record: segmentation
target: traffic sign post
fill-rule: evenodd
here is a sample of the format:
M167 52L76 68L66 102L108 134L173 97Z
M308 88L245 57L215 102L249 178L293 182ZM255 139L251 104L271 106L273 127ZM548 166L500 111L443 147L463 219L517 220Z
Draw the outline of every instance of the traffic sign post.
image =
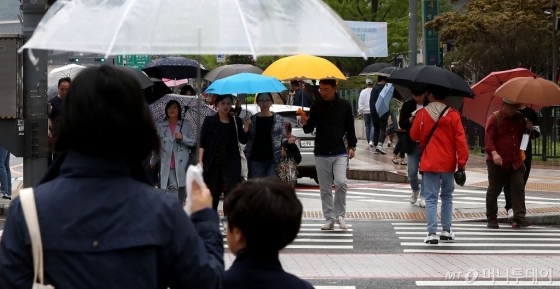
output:
M118 55L116 58L116 65L132 67L138 69L142 69L145 65L151 61L151 55Z
M440 66L440 46L439 35L434 28L425 28L425 23L433 20L439 13L439 4L437 0L423 0L423 27L424 41L424 65L435 65Z
M217 61L218 63L222 63L225 62L225 54L218 54L217 57Z

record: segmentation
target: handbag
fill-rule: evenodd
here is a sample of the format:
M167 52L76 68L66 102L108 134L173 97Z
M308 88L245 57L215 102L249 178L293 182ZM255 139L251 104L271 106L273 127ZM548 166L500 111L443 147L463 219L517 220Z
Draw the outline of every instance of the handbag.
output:
M28 229L32 247L34 271L34 276L32 289L54 289L53 286L44 284L43 252L40 230L37 213L33 188L20 189L19 196L24 216Z
M293 188L295 188L297 181L297 164L293 157L287 155L283 157L279 163L275 168L279 178L288 184Z
M243 180L246 180L248 176L248 169L247 160L240 143L239 141L238 134L238 130L236 121L236 117L234 116L233 118L235 126L236 132L236 137L239 150L241 159L241 178L242 176Z

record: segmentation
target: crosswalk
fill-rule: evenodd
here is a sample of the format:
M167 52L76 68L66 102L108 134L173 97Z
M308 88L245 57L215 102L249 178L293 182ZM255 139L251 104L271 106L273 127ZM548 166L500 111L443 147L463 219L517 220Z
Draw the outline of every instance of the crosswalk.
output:
M407 184L399 187L394 186L380 187L373 187L351 188L347 189L347 200L392 204L403 204L409 201L411 191ZM453 195L453 204L476 205L486 206L486 190L460 189L455 189ZM554 206L560 206L560 198L537 197L533 196L526 196L526 204ZM320 199L320 193L319 189L309 188L311 189L301 189L296 189L297 195L301 198L315 198ZM501 206L503 206L504 198L499 198L498 201ZM442 200L437 201L441 203Z
M295 240L283 250L317 250L322 252L332 250L341 250L346 251L355 249L353 243L354 231L351 224L348 224L349 230L339 230L338 225L335 225L335 230L320 230L320 227L324 224L313 220L303 220L300 230ZM224 236L224 248L228 248L227 244L227 240ZM220 224L221 230L223 226Z
M426 224L423 222L394 222L392 225L399 239L403 253L425 253L448 254L560 254L560 229L536 226L520 229L512 229L510 225L506 224L500 224L501 229L487 229L486 223L466 222L453 222L452 229L456 238L455 242L449 243L440 243L436 245L426 244L423 241L427 234ZM439 223L438 232L442 230L441 226Z

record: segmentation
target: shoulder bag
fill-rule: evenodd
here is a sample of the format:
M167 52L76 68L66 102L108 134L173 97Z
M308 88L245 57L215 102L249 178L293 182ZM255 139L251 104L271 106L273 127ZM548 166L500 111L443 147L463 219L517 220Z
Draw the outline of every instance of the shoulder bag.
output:
M236 121L236 117L234 116L233 118L236 131L236 135L237 143L241 159L241 176L243 180L246 180L248 176L248 166L246 157L239 142L238 134L238 130Z
M53 285L44 285L43 253L41 236L36 207L33 188L27 188L25 189L21 189L19 195L21 205L23 210L25 221L27 225L30 237L33 256L34 277L32 289L54 289Z

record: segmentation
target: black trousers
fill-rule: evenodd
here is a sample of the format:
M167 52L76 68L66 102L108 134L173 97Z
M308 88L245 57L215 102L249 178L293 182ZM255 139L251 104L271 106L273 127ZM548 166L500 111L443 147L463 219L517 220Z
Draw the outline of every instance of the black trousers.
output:
M525 170L524 166L522 166L516 170L512 168L504 169L500 166L496 165L493 161L486 161L488 169L488 179L489 183L486 196L486 213L488 220L497 217L498 209L497 200L502 190L506 184L509 184L511 189L512 207L514 214L514 220L522 219L525 218L526 213L525 198L525 191L523 181Z
M511 197L511 188L509 183L505 183L507 184L504 187L504 194L506 202L506 203L505 207L506 211L512 208ZM528 180L531 168L532 158L532 154L531 156L527 156L525 160L524 161L525 168L524 179L524 186L525 186Z
M383 120L379 119L381 120L373 121L374 125L374 132L372 141L374 142L374 145L381 143L381 146L384 142L386 137L386 129L388 122L388 120Z

